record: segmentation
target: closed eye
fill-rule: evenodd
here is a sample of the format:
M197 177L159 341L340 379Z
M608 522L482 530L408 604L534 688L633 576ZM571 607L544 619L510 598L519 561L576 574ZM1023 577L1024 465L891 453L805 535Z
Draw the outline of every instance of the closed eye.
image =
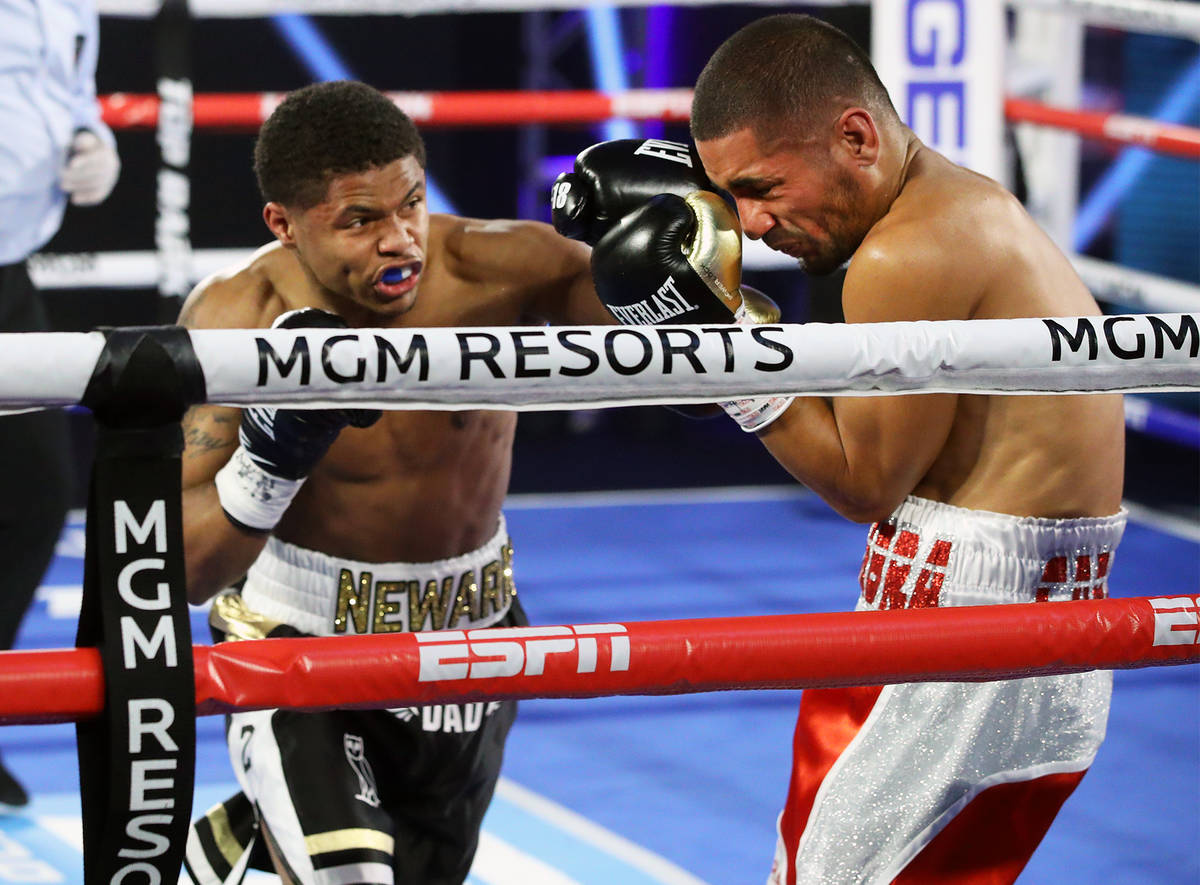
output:
M744 178L746 179L735 180L730 183L729 190L737 197L749 199L768 199L780 182L773 180L763 180L755 178Z
M763 200L769 198L775 189L774 186L766 185L744 189L741 195L747 198L752 199Z

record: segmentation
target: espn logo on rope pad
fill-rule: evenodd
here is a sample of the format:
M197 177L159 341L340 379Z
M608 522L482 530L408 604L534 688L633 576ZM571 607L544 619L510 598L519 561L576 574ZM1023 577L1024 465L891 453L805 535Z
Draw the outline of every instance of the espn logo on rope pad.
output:
M1154 611L1154 646L1183 645L1200 644L1200 597L1183 597L1153 598L1148 600Z
M419 682L543 675L548 657L571 656L576 664L575 673L595 673L598 665L606 660L608 672L626 671L629 667L630 646L625 626L617 624L596 624L590 625L499 628L484 628L466 631L441 631L413 634L419 644Z

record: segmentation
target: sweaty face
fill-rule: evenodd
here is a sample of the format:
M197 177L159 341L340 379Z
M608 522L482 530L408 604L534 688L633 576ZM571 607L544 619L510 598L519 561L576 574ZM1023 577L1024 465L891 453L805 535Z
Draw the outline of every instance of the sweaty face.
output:
M425 193L425 172L411 155L367 171L336 176L330 181L324 200L311 208L289 212L296 248L305 267L318 284L333 296L348 317L363 314L390 317L406 313L414 305L427 250L429 222Z
M697 149L711 180L734 195L744 231L751 239L762 239L769 247L797 259L803 269L818 276L833 272L848 260L860 244L870 225L861 220L866 211L858 184L849 171L837 163L827 146L817 143L762 143L749 127L720 138L697 142Z

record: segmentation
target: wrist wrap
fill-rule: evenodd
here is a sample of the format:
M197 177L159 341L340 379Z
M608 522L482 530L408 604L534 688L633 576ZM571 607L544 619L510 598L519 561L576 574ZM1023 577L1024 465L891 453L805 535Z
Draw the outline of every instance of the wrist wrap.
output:
M226 465L216 474L215 483L219 500L226 515L235 526L261 532L269 532L278 522L306 478L287 479L270 473L257 464L246 450L239 445Z
M727 414L735 420L745 432L754 432L766 428L784 412L794 399L792 395L776 395L767 397L753 397L722 402L720 404ZM757 323L748 311L744 301L735 314L735 323L739 325L753 325Z

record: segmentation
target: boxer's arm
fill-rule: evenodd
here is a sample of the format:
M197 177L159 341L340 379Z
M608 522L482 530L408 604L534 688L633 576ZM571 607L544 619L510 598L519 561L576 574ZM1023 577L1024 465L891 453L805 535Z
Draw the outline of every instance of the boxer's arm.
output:
M183 422L185 445L182 464L184 545L187 574L188 600L198 605L240 579L265 546L267 534L249 532L235 527L225 515L214 482L216 474L227 462L237 447L241 410L214 406L199 406L190 410Z
M531 234L537 239L536 246L547 259L548 276L538 281L531 313L552 323L575 325L612 325L615 321L598 298L590 269L591 248L581 243L561 237L550 228L541 226Z
M515 299L516 313L537 321L574 325L611 325L614 321L597 297L590 270L591 249L587 245L560 236L548 224L532 221L487 222L483 227L474 227L464 239L463 253L469 256L479 275L491 287L505 297Z
M225 516L215 486L215 477L237 448L241 409L203 405L190 409L183 422L185 447L182 458L182 495L184 542L188 600L194 604L201 603L241 578L265 545L268 535L237 529ZM236 276L230 279L203 281L186 300L178 322L188 328L253 328L265 325L261 299Z
M206 538L203 556L196 559L209 567L200 570L192 594L206 598L229 584L229 575L243 573L263 546L250 543L256 539L264 540L279 522L315 466L346 427L369 428L381 418L380 410L343 408L294 409L252 405L241 412L237 433L238 443L227 460L212 477L217 504L234 532L219 533L217 549L211 549ZM346 324L339 315L307 306L282 313L271 323L272 328L346 329ZM196 524L212 531L216 517L212 507L213 498L206 481L197 495Z
M818 398L798 397L783 416L759 435L766 447L789 472L824 498L835 510L853 521L870 522L886 518L918 486L946 443L954 419L957 394L928 394L924 395ZM949 265L931 249L904 249L902 261L885 245L856 254L847 274L842 296L847 322L886 322L925 319L966 319L966 312L955 309L963 301L949 296L963 284L947 272Z

